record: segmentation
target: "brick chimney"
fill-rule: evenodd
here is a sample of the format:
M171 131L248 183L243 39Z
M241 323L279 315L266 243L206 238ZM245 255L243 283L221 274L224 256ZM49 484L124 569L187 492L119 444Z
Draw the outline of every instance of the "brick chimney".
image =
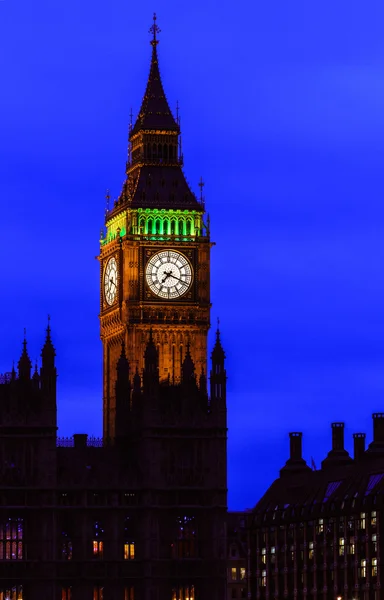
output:
M354 459L356 460L360 460L364 454L365 452L365 442L366 434L364 433L355 433L353 434L354 446Z

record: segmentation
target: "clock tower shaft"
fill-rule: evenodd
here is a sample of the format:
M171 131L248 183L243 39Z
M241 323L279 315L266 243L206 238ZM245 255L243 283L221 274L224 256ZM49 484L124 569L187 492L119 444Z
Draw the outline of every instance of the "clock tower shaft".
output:
M195 366L196 378L207 373L207 337L210 324L210 234L203 199L198 199L190 189L183 172L179 119L173 117L166 98L161 80L158 62L156 31L152 40L152 53L149 77L141 108L134 126L130 127L128 160L126 167L126 178L120 195L106 215L105 229L100 239L101 294L100 314L101 336L103 347L103 437L114 439L116 434L116 368L123 341L132 376L136 373L141 376L144 366L144 353L151 333L157 351L160 382L176 385L181 382L182 366L188 349ZM180 263L189 265L192 277L186 280L179 266L166 262L173 255L181 257ZM118 267L116 279L109 274L114 272L114 264ZM150 263L155 265L150 273Z

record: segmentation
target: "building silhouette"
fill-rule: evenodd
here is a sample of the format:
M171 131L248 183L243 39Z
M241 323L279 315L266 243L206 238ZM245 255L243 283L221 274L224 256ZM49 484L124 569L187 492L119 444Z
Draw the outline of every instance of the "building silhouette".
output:
M332 448L318 470L309 467L302 457L302 434L297 432L290 433L290 457L280 472L280 476L271 486L257 504L248 519L249 537L251 597L256 599L279 598L289 600L382 600L384 596L383 586L384 520L383 502L384 492L384 413L374 413L373 418L373 440L366 450L364 433L354 433L354 459L344 449L344 423L332 423Z
M137 122L130 127L127 177L118 200L108 210L100 242L100 322L103 351L103 439L95 439L79 433L68 439L57 439L57 416L55 352L48 323L40 370L32 368L25 338L17 369L1 377L0 394L0 600L222 600L226 596L227 576L226 534L227 487L226 468L226 385L225 356L217 329L209 386L207 382L207 336L210 325L210 235L203 202L192 193L183 174L179 124L170 111L160 79L157 49L159 29L153 19L151 70Z

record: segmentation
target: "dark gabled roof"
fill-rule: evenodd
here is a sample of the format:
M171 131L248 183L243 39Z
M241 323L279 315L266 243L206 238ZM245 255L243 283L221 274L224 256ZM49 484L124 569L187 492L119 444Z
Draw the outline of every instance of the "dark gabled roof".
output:
M130 134L131 137L141 130L164 130L179 133L179 127L172 114L167 101L161 79L158 62L157 49L157 41L152 42L153 47L149 77L145 93L137 120Z
M182 169L177 166L142 166L140 170L133 194L131 204L132 208L140 207L145 208L160 208L203 211L203 208L191 191L185 178Z
M349 465L337 465L333 468L329 468L316 471L310 471L303 474L295 473L290 476L281 477L274 482L254 508L256 523L275 521L287 512L293 517L292 511L297 516L307 514L315 514L331 510L334 505L353 503L353 510L364 510L364 506L370 503L376 494L384 492L384 456L370 456L366 454L360 461L354 462Z

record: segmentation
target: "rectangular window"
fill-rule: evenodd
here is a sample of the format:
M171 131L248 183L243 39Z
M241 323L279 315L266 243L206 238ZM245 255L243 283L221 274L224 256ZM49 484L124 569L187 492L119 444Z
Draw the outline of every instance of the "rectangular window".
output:
M262 548L261 551L261 560L263 564L266 564L266 548Z
M93 600L103 600L103 594L104 588L101 586L94 586L93 591Z
M232 567L231 570L231 579L234 580L232 581L237 580L237 569L236 567Z
M72 588L70 587L64 587L66 588L62 588L61 599L62 600L72 600ZM0 597L1 599L1 594Z
M372 558L372 577L376 577L377 575L377 558Z
M355 546L354 537L351 537L349 543L347 550L348 554L355 554Z
M266 587L267 583L267 574L266 570L263 570L261 574L261 581L260 583L261 587Z
M243 580L246 578L246 569L242 567L240 567L240 579Z
M124 545L124 560L133 560L135 557L135 546L134 542L125 542Z
M173 587L172 594L172 600L195 600L195 590L193 585L189 586L185 586L174 588Z
M372 511L371 514L371 524L372 526L376 526L377 524L377 515L376 511Z
M311 561L314 557L314 544L313 542L309 542L309 552L308 556Z
M276 559L276 547L271 547L270 552L270 559L272 564L274 564Z
M345 539L343 538L339 538L339 556L344 556L345 552Z
M62 559L67 560L72 560L72 542L69 538L64 532L62 535L62 542L61 555Z
M124 588L124 600L134 600L134 588L133 586L129 586Z
M99 540L94 540L93 543L93 554L94 558L97 558L102 559L103 557L103 541Z
M373 552L376 553L377 553L377 536L376 534L372 534L372 540Z
M10 518L1 524L0 525L0 560L23 560L23 519L19 518Z
M360 517L359 526L360 529L365 529L366 527L366 513L360 513Z
M364 578L366 577L366 559L362 559L360 562L359 575L359 577Z
M323 532L324 530L324 523L323 519L319 519L318 522L316 529L316 533L319 534Z
M290 557L293 562L294 560L295 553L295 549L294 545L291 545L290 548Z

